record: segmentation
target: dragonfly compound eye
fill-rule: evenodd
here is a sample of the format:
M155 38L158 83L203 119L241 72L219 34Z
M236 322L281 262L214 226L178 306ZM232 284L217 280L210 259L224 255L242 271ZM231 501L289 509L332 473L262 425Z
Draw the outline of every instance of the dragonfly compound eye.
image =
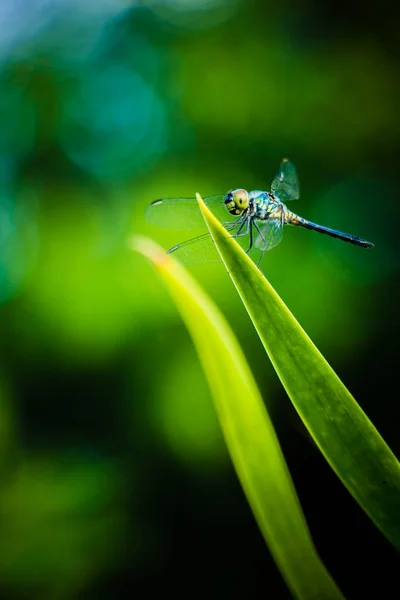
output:
M240 215L247 209L249 205L249 201L248 192L243 189L238 189L227 194L225 200L225 204L230 213L234 215Z

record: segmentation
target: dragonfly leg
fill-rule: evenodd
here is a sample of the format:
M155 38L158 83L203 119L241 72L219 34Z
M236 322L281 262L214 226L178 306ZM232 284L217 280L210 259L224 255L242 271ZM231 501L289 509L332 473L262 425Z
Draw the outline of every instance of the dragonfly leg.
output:
M253 221L250 221L249 219L249 240L250 242L249 247L246 251L246 254L248 254L252 248L253 246L253 228L252 230Z
M266 242L265 237L256 222L254 222L254 225L263 242L264 248L264 249L260 254L260 256L256 264L257 268L259 266L264 255L266 246L267 245Z
M247 219L245 216L241 216L240 219L232 223L232 226L234 226L229 228L229 229L233 229L233 228L236 224L240 224L240 226L236 233L232 234L232 237L237 237L244 234L241 234L241 232L245 224L246 225L247 223ZM247 231L247 227L246 226L246 231Z
M246 215L242 215L238 220L231 222L233 221L227 221L223 223L223 225L228 231L232 229L237 225L241 224L242 225L246 220Z
M267 243L265 238L257 223L254 220L254 225L263 242L264 248L266 247Z
M236 233L232 235L233 238L246 236L249 232L249 220L245 220L247 221L243 221L243 222ZM244 233L241 232L244 226L245 225L246 225L246 229Z

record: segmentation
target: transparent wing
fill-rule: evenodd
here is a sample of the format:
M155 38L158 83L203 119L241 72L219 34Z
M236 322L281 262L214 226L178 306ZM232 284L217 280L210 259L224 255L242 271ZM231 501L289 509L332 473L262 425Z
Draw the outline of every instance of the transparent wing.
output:
M257 225L259 229L259 232L256 241L256 245L261 248L263 252L270 250L281 242L283 235L283 227L284 229L283 221L281 217L275 218L270 218L264 221L257 221Z
M185 266L192 266L203 263L214 262L219 262L221 259L212 238L210 234L207 233L185 241L169 249L168 253L172 254L176 258ZM249 245L249 238L248 234L236 238L239 243L247 249ZM235 223L224 226L232 234L239 230L240 225Z
M179 262L185 266L191 266L203 263L220 261L220 257L211 236L208 233L191 239L171 248L168 252L172 254Z
M165 198L156 200L149 205L146 210L146 218L149 222L158 226L174 229L206 228L204 219L200 211L196 198ZM221 222L228 221L232 218L224 203L225 194L203 198L206 204L217 218Z
M287 201L299 199L300 195L300 191L298 178L296 169L292 162L288 159L284 158L281 163L279 172L275 177L271 185L271 192L276 195L278 199L285 203Z
M259 220L252 223L252 246L251 248L250 228L241 228L241 235L234 236L239 230L240 224L235 224L226 225L226 228L257 265L260 263L266 251L279 244L283 236L283 225L282 216L275 218L271 218L265 221ZM171 248L168 252L172 254L185 266L192 266L203 263L216 262L220 262L220 257L210 234L207 233L188 240Z
M281 215L276 218L270 218L264 221L261 220L255 221L253 225L254 229L253 233L254 239L253 247L249 253L249 255L256 264L259 265L265 253L266 252L279 244L283 236L283 221Z

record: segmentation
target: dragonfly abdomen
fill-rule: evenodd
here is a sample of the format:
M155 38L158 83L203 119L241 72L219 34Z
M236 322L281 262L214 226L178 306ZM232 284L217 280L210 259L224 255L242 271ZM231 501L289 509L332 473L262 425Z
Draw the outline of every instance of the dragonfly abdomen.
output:
M284 223L302 227L322 233L358 246L366 248L373 247L374 244L356 236L342 232L311 222L291 212L286 210L284 216Z

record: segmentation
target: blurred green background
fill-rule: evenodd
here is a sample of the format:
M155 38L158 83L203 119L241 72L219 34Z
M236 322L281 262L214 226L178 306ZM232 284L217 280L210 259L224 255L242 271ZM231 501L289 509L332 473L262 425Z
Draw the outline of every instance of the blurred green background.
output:
M298 166L302 199L291 208L306 218L371 240L376 246L369 252L305 230L286 228L283 242L264 259L264 273L396 453L400 455L397 372L399 323L399 150L400 142L398 9L384 0L380 3L240 0L2 0L0 7L0 324L1 328L0 397L0 597L5 599L144 598L159 588L178 597L206 594L209 598L234 597L287 599L289 594L274 565L239 486L222 439L210 395L186 329L152 268L125 243L133 233L148 235L167 248L190 237L192 233L158 229L145 222L144 208L157 197L219 194L236 187L267 189L285 155ZM303 431L222 265L201 265L191 270L228 318L240 340L276 425L315 543L347 598L388 597L397 580L398 557L342 486Z

